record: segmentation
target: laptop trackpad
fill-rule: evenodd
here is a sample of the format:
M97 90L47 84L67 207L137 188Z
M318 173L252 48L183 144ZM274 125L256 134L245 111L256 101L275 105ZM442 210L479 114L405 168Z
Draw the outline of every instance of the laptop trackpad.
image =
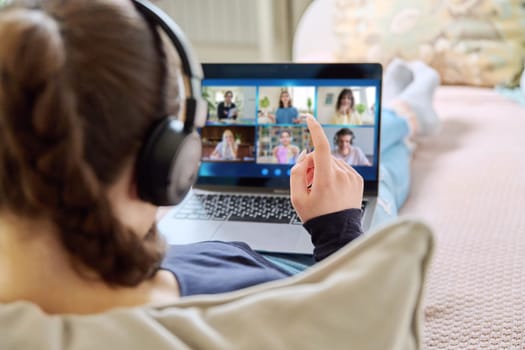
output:
M237 241L246 242L252 249L260 251L311 254L313 250L311 243L305 246L304 241L309 242L309 235L301 225L290 225L263 223L223 222L213 236L211 240L232 241Z
M221 221L193 220L162 220L158 225L158 229L165 238L168 244L189 244L201 241L206 241L211 240L214 234L221 224Z

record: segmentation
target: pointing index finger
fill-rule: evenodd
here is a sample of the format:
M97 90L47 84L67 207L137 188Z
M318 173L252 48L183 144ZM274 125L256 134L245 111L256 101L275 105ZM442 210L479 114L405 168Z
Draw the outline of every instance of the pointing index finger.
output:
M324 179L327 179L330 173L331 155L329 142L321 126L313 117L309 115L306 120L309 128L313 143L314 149L314 161L315 171L314 182L318 179L317 181Z

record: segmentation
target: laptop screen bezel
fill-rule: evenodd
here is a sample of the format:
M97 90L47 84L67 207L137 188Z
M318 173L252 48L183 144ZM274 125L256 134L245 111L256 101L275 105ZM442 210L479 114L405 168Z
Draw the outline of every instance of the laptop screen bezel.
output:
M379 182L380 146L381 123L382 67L379 63L203 63L204 79L328 79L361 79L378 80L378 99L377 104L378 108L377 131L377 163L374 180L364 179L364 195L377 195ZM203 177L199 176L194 187L207 190L228 191L243 191L269 193L289 193L289 178L226 177L222 176Z

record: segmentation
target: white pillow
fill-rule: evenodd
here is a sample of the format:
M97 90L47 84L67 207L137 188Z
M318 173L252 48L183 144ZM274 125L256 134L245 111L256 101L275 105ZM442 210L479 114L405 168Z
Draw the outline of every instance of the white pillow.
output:
M185 298L174 304L156 308L146 307L127 309L116 309L102 314L89 316L47 316L34 305L23 302L0 305L0 348L4 350L13 349L65 349L70 350L93 349L229 349L404 349L421 348L421 321L423 286L433 248L433 239L429 229L418 221L402 220L356 240L329 258L297 276L221 295L199 296Z

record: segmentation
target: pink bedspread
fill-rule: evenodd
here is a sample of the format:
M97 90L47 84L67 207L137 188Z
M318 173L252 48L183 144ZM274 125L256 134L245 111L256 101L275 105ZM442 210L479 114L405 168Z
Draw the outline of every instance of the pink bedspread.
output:
M410 196L400 214L420 217L432 226L436 234L437 247L427 286L427 293L425 305L424 349L525 349L525 108L499 95L491 89L460 87L440 87L436 97L436 108L442 119L442 129L439 135L421 141L414 157L413 168L413 184Z

